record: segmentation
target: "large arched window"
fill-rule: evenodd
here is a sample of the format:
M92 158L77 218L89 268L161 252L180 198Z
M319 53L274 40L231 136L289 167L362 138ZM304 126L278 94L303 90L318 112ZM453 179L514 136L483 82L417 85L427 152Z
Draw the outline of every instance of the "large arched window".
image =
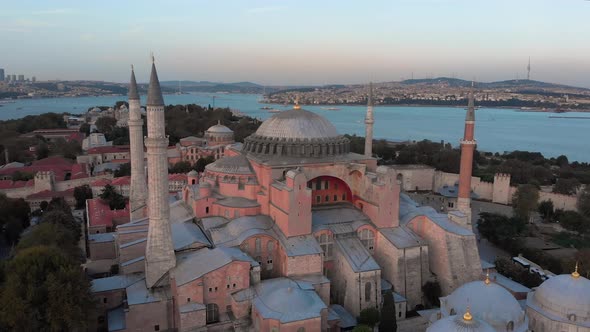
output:
M206 305L206 322L207 324L214 323L218 321L219 321L219 309L217 304L211 303Z
M370 302L371 300L372 284L369 282L368 281L365 285L365 300L366 302Z
M358 235L362 243L368 251L369 250L372 254L374 251L374 238L375 236L373 231L369 229L364 229L360 231L359 230Z
M506 329L508 332L512 332L514 329L514 323L513 321L509 321L506 327Z

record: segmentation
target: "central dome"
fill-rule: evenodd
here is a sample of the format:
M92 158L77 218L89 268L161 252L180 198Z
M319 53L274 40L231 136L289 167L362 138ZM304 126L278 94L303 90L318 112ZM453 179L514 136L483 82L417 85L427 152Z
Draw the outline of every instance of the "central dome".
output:
M270 156L281 156L301 158L321 158L347 154L350 150L350 141L338 133L335 127L325 118L312 112L300 109L297 104L293 109L279 113L263 122L256 132L245 139L243 150L247 153Z
M338 137L339 135L336 129L328 120L321 116L312 112L301 109L291 109L293 110L284 111L275 115L261 124L255 134L261 137L295 139L313 139Z

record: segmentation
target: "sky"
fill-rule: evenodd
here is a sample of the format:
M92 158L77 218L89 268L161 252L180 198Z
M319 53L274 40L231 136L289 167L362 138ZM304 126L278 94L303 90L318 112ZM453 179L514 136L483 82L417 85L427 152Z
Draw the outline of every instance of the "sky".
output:
M38 80L81 79L123 82L128 81L130 64L134 64L139 82L148 81L151 51L155 54L160 80L203 80L225 82L250 81L266 85L345 84L446 76L481 81L494 81L526 77L527 61L531 57L531 79L586 87L590 88L590 1L586 0L317 0L209 0L128 1L117 0L83 1L0 0L0 66L9 74L23 74L27 77L36 76Z

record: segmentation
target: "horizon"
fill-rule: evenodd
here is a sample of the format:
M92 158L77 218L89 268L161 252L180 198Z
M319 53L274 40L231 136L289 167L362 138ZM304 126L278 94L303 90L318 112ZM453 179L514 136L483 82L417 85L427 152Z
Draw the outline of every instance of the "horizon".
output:
M254 82L261 85L288 86L296 85L317 86L336 84L362 84L366 82L395 82L408 79L447 77L486 82L526 79L528 59L531 59L531 80L590 88L590 49L583 31L590 31L590 0L535 0L486 2L461 0L381 0L365 3L327 1L320 3L309 1L251 1L246 3L235 0L222 3L180 0L165 4L154 1L118 3L110 0L98 4L61 0L44 4L8 3L0 14L0 43L11 46L0 64L7 74L23 74L27 77L36 76L38 80L85 80L124 83L128 81L130 64L135 64L138 82L147 82L150 62L149 53L154 52L162 81Z

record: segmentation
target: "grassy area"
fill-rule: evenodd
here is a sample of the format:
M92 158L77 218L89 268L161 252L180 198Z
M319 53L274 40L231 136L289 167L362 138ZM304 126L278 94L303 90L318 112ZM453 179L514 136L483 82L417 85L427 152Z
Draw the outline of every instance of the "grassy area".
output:
M572 234L565 232L561 232L553 236L552 241L559 245L564 247L569 248L573 247L579 249L590 248L590 238L582 236Z

